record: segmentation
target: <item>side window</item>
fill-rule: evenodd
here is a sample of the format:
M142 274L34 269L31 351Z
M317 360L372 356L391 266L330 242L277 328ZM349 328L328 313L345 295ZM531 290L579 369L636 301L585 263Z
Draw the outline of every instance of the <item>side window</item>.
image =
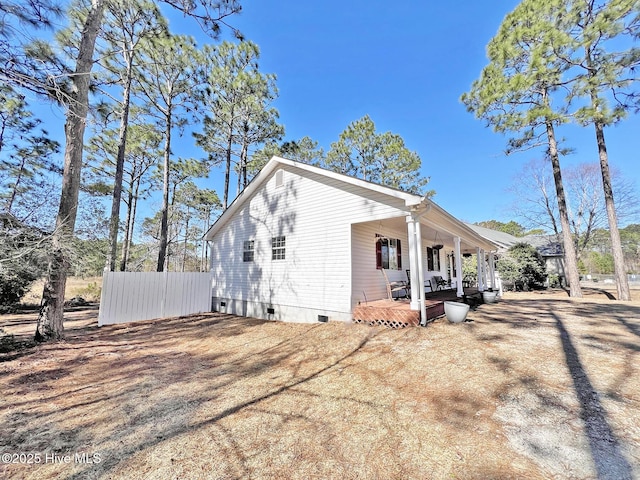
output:
M254 260L254 240L248 240L243 242L243 262L253 262Z
M272 260L284 260L286 251L286 236L279 236L277 237L272 237Z

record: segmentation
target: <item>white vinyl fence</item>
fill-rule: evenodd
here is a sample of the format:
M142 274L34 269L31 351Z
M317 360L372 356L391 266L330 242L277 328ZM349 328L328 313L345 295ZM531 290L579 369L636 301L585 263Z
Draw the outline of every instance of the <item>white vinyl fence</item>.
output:
M210 273L157 272L104 272L98 326L185 315L211 311L211 301L212 277Z

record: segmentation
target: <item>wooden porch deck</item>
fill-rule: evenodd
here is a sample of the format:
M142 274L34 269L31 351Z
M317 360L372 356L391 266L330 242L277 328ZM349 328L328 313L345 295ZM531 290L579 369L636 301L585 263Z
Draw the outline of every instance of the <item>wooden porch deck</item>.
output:
M391 328L404 328L410 326L418 326L420 322L420 311L410 310L410 300L406 299L391 300L383 299L356 306L353 312L353 322L371 325L379 325ZM455 288L426 293L425 298L427 317L427 322L444 315L444 301L464 301L479 294L476 288L464 288L464 298L457 297Z

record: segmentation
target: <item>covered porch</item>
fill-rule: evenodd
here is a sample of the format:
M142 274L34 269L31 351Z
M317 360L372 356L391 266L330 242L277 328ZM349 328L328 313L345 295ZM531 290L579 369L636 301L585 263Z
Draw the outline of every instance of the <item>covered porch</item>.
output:
M396 300L382 299L358 305L353 309L353 322L371 325L378 325L390 328L404 328L410 326L419 326L421 323L421 311L411 309L411 301L407 299L400 299ZM476 287L466 287L462 297L458 297L456 289L445 289L425 294L425 300L426 322L422 322L424 324L444 315L444 301L460 301L473 304L481 301L482 296Z
M495 280L494 252L498 247L430 201L424 199L421 203L410 207L404 215L352 224L352 317L354 321L384 320L408 325L423 323L442 314L444 299L462 299L472 294L471 285L474 293L497 287ZM462 257L477 255L477 267L473 284L469 284L463 276ZM387 287L396 282L406 282L409 300L391 300ZM383 313L379 310L374 314L365 308L379 301L378 309L386 308L387 315L385 319L379 318Z

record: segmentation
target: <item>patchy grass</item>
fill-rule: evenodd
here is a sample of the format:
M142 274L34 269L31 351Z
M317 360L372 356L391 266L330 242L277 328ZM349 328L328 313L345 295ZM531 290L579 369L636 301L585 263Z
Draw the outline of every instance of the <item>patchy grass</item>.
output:
M583 300L568 299L565 295L517 293L470 313L470 322L454 325L440 319L426 327L396 330L345 324L288 324L212 314L97 328L96 309L69 313L65 341L0 354L0 453L39 453L40 465L0 464L0 478L66 479L267 478L307 479L420 478L640 478L640 302L620 303L595 294ZM18 342L34 333L34 315L0 316L0 326ZM76 462L75 453L85 456L100 463ZM69 454L71 463L53 463L53 453L60 459Z
M76 296L81 296L89 302L100 302L100 293L102 285L102 276L96 277L68 277L65 293L65 301L69 300ZM24 305L40 305L45 279L40 279L33 283L30 289L24 296L20 302Z

